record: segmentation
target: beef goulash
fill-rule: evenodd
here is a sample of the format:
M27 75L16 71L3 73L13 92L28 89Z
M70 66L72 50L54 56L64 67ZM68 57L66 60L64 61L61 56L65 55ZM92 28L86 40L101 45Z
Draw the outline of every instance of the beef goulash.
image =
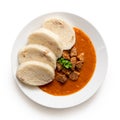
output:
M44 86L40 86L40 90L41 89L46 92L53 95L60 96L72 94L80 90L85 86L86 86L89 81L91 78L94 72L96 64L96 57L95 50L91 41L89 37L81 30L77 28L74 28L75 33L76 37L76 42L74 46L69 50L64 50L62 56L62 57L57 60L57 66L55 72L55 76L54 80L50 83Z
M60 96L72 94L80 90L85 86L86 86L89 81L91 78L94 72L96 64L96 56L94 47L89 37L81 30L71 25L66 21L60 18L56 17L52 17L45 20L40 28L32 32L28 37L28 41L26 46L19 51L18 56L18 61L19 65L16 74L16 76L22 83L33 86L37 86L42 90L47 93L53 95Z

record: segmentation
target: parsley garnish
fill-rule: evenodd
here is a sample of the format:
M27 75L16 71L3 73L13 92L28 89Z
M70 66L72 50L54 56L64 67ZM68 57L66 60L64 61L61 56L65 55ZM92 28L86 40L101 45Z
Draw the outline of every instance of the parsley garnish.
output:
M57 62L61 64L63 67L67 69L72 68L72 63L68 60L64 59L63 57L59 58L58 58Z

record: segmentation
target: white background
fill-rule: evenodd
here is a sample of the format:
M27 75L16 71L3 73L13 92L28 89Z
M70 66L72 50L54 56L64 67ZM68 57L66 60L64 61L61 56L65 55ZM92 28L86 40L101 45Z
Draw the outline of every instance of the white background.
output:
M110 120L120 120L120 41L120 5L119 0L0 0L0 120L59 120L63 119L68 120L79 120L77 119L86 120L101 120L105 119ZM86 102L78 106L72 108L59 110L55 109L49 109L41 106L34 103L26 97L22 93L17 86L11 75L11 50L17 36L24 26L32 20L37 17L43 14L51 12L57 12L59 11L70 12L78 15L84 18L94 25L98 30L102 36L106 44L108 52L109 62L109 66L107 75L105 80L97 94L90 99Z

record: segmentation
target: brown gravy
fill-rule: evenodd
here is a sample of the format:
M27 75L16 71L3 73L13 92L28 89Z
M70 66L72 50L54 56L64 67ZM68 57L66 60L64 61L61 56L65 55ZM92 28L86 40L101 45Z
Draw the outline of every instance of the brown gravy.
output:
M39 87L39 88L48 93L53 95L60 96L72 94L80 90L88 83L92 76L94 72L96 63L96 56L94 48L92 43L89 37L81 30L77 28L74 28L74 29L76 36L76 41L75 46L77 49L78 54L82 52L84 52L85 56L84 57L84 64L80 72L80 76L78 80L75 81L69 80L64 84L60 84L59 82L54 79L52 83L42 86Z

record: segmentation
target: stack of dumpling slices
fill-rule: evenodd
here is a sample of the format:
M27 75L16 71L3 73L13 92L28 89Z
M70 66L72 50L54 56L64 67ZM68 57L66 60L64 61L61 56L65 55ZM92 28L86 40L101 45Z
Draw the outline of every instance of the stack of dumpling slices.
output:
M72 48L72 47L75 43L75 33L72 26L65 21L61 19L56 17L52 17L45 20L41 28L31 33L28 37L28 43L25 47L20 50L18 54L18 58L19 66L16 73L17 78L22 82L29 85L35 86L39 86L44 85L49 83L53 80L55 76L56 60L60 57L61 57L63 50L68 50Z

